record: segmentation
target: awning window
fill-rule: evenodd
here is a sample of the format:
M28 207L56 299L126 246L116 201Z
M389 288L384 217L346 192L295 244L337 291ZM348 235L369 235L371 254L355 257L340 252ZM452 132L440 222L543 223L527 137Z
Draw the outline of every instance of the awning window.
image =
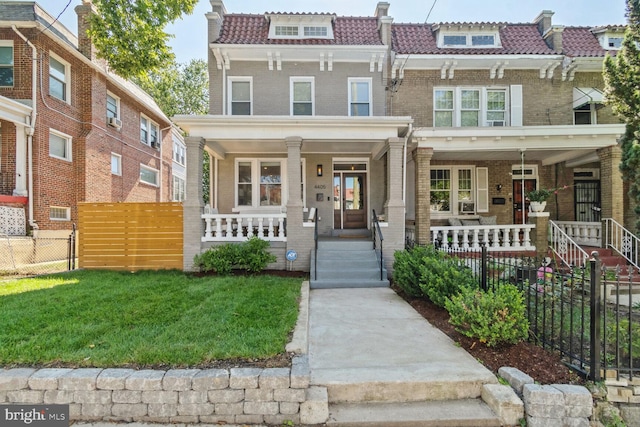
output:
M595 103L603 103L603 99L604 97L603 93L600 89L589 87L591 88L584 88L573 87L573 108L576 109L581 107L586 104Z

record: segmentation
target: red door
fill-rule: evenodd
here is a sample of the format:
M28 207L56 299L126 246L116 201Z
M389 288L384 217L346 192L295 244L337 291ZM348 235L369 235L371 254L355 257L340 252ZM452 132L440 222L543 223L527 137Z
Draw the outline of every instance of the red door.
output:
M524 216L524 223L528 222L528 212L529 202L522 195L532 191L536 188L536 179L525 179L524 181L520 180L513 180L513 205L514 209L513 214L513 224L523 224L523 214ZM523 183L524 185L524 192L523 189Z

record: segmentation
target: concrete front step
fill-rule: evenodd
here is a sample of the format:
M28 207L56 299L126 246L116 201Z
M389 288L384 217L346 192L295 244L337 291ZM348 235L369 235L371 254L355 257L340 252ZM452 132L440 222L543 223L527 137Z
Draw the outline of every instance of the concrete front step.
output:
M445 427L449 426L462 427L481 427L502 426L501 421L481 399L464 399L458 400L401 403L364 403L356 404L352 403L334 404L329 405L329 419L325 426L332 427Z
M363 288L386 287L390 286L389 280L370 279L366 280L362 279L354 280L356 279L320 279L318 280L310 280L310 289L328 289L351 288Z
M318 250L322 250L325 249L333 251L356 251L360 250L364 251L373 249L373 242L370 240L363 240L340 239L336 240L318 240Z

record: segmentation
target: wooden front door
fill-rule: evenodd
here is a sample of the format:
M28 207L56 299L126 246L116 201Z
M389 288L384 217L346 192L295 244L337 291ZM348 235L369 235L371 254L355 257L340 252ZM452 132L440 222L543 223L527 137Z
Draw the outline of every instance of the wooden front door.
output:
M529 200L528 202L523 195L536 189L536 179L524 179L524 192L523 189L523 181L519 180L513 180L513 224L523 224L523 214L524 216L524 223L528 222L528 216Z
M339 172L335 172L333 188L334 196L334 229L354 229L367 228L366 186L366 173Z

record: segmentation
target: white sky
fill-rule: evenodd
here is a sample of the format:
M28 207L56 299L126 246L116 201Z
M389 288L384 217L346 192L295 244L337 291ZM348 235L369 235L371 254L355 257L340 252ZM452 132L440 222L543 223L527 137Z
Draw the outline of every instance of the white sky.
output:
M625 0L437 0L427 22L531 22L543 10L550 10L554 12L553 25L594 26L625 23ZM226 0L225 5L228 13L301 12L328 12L343 16L373 16L378 0ZM207 42L206 37L206 19L204 15L212 9L209 0L200 0L193 14L168 27L167 31L175 36L171 44L179 62L183 63L195 58L206 59ZM434 0L387 0L390 4L389 13L396 23L425 22ZM59 19L73 33L77 32L76 16L73 8L77 5L81 4L81 0L71 0L71 4ZM69 0L35 0L49 13L55 18L63 9Z

